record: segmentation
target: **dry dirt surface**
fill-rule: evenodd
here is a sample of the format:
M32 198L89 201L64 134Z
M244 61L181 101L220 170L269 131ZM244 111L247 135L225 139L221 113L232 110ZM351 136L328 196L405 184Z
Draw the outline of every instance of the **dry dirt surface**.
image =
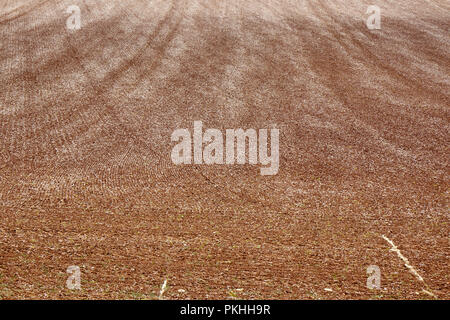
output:
M157 298L163 281L168 280L163 299L450 299L449 189L450 3L446 0L265 0L114 1L110 0L2 0L0 10L0 299L122 299ZM280 168L277 175L261 176L259 165L174 165L171 160L171 133L178 128L192 128L195 120L202 120L205 128L278 128L280 132ZM67 7L74 4L81 8L81 30L66 29ZM366 25L368 5L381 7L381 30L369 30ZM68 266L80 266L81 290L71 290L66 287ZM369 290L366 286L370 264L380 267L382 288ZM391 241L400 251L392 251Z

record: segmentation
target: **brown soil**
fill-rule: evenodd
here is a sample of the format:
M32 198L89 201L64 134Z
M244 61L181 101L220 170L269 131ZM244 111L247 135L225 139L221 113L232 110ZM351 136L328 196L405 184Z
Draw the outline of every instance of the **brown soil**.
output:
M441 299L450 299L449 189L450 7L448 0L423 0L375 1L382 9L382 30L369 31L365 24L367 7L374 1L337 0L189 0L181 1L41 0L20 1L8 0L0 4L0 298L156 298L165 279L169 280L166 299L225 299L234 297L246 299L429 299L426 289ZM194 120L202 120L206 128L269 128L275 125L280 129L280 170L276 176L260 176L259 165L205 165L175 166L171 161L171 133L178 128L192 128ZM82 29L77 31L66 30L67 6L78 3L82 12ZM66 289L67 266L77 265L81 268L82 290ZM380 235L391 238L425 281L420 283ZM366 267L377 264L381 270L381 290L368 290Z

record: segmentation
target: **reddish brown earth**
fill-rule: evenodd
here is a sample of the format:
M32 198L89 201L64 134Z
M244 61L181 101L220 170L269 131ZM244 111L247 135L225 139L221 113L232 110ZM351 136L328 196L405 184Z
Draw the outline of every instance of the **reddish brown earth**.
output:
M442 299L450 299L449 189L450 5L447 0L347 1L303 0L189 0L181 1L41 0L19 1L9 0L0 2L0 298L155 298L164 280L168 280L167 299L211 299L236 297L246 299L432 299L423 289ZM208 165L175 166L171 161L171 133L178 128L192 128L194 120L202 120L206 128L280 128L280 170L276 176L260 176L259 165ZM375 3L382 9L382 30L369 31L365 24L367 6ZM77 31L66 30L67 6L74 4L81 6L82 28ZM66 288L67 266L79 265L83 289L72 291ZM381 290L369 290L366 286L368 265L381 267ZM391 239L425 281L419 281L381 236Z

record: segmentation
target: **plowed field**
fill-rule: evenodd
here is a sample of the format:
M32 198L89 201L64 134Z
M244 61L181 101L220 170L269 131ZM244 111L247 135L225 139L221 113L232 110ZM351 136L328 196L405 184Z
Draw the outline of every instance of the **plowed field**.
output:
M450 298L449 188L450 96L450 3L445 0L332 0L161 0L157 1L79 0L4 0L0 2L0 299L157 298L163 281L167 280L165 299L409 299ZM259 165L173 165L171 133L178 128L192 129L194 121L202 121L205 128L278 128L280 132L280 167L277 175L261 176ZM381 8L381 30L367 29L367 6L374 4ZM69 5L81 7L81 30L69 30L66 26ZM380 267L382 288L370 290L366 286L368 265ZM67 267L80 266L81 290L66 289ZM421 278L411 272L383 235L393 242Z

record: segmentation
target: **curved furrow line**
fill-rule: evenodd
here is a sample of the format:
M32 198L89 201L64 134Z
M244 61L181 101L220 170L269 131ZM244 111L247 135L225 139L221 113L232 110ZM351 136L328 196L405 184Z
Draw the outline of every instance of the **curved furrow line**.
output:
M16 19L24 17L29 14L33 12L53 0L41 0L36 3L35 4L35 0L28 2L28 3L13 9L13 10L2 15L0 15L0 19L3 18L6 18L2 20L0 20L0 26L15 20ZM10 17L5 17L5 16L9 16ZM9 15L13 15L12 17ZM23 10L25 11L20 11Z
M322 9L324 13L322 16L326 16L333 21L334 25L343 27L344 31L347 35L352 35L349 39L353 40L353 44L359 48L363 54L359 58L360 61L368 63L375 62L375 65L385 70L390 74L394 74L397 80L401 80L404 85L430 96L434 98L440 97L436 102L444 102L448 101L448 96L439 91L433 90L430 88L423 86L423 83L414 79L411 75L406 74L397 68L393 67L392 63L385 62L379 57L375 55L373 51L366 47L367 44L358 39L358 38L354 31L352 33L353 28L344 22L340 23L335 19L333 17L333 10L325 4L323 0L317 2ZM368 40L370 38L370 31L365 28L361 28L358 32L364 34ZM337 33L334 33L337 41L340 38ZM353 51L347 48L347 53L351 54ZM446 57L442 54L442 62ZM394 54L394 50L390 52ZM371 58L368 61L367 57ZM403 56L398 58L404 58Z
M359 46L359 42L356 39L356 35L350 38L357 46L361 51L357 54L341 39L341 35L330 26L330 32L334 35L334 39L344 48L346 48L347 55L367 65L367 68L377 67L381 64L384 70L391 71L384 62L382 62L367 49ZM323 74L325 78L329 78L326 83L328 87L332 88L342 102L348 111L354 108L348 109L352 106L349 102L356 99L355 98L358 94L349 95L346 88L347 85L338 81L337 74L347 73L344 69L332 71L331 73L328 68L332 66L327 64L324 69L322 66L318 65L319 69L325 70ZM322 2L322 9L326 11L327 15L322 15L327 17L326 19L331 21L337 25L344 26L344 33L348 35L354 34L352 27L345 27L345 23L340 24L331 16L331 12L327 11L324 7L325 6ZM340 69L346 59L341 55L340 64L335 66ZM347 119L343 118L340 124L345 126L350 123ZM358 117L359 111L351 111L357 119ZM350 71L352 68L352 64L350 63L346 66ZM402 75L402 80L408 83L408 80ZM370 92L364 96L366 100L371 94ZM369 132L375 133L374 129L369 128ZM380 137L377 133L374 137L378 140ZM369 123L366 122L365 124L361 123L365 128ZM327 49L328 54L333 51ZM368 60L367 61L367 56L373 58ZM389 144L385 144L390 150ZM396 153L395 148L391 150ZM368 74L377 74L376 72ZM396 71L394 77L398 74ZM377 103L375 99L373 103ZM374 61L378 63L373 64ZM374 116L377 111L375 110ZM366 59L362 59L364 56Z
M93 100L95 100L95 96L101 95L102 86L98 86L93 93L89 95L93 97L87 102L90 102L80 107L83 109L72 108L70 114L68 114L64 117L58 117L58 122L63 124L73 118L74 111L79 114L87 110L92 110L91 106L95 106L97 104L92 104ZM76 51L73 45L69 45L67 49L67 54L63 55L76 59L77 63L85 70L87 69L83 64L82 59L76 57L79 56ZM49 131L47 130L44 127L39 130L38 134L41 134L44 139L45 137L45 133ZM106 115L103 110L98 110L99 118L104 118ZM64 99L59 101L57 105L62 105L70 101ZM90 83L95 83L95 81L87 74L88 79L91 78ZM54 127L52 123L48 123L48 130L50 127ZM92 88L92 84L88 84L85 88ZM37 138L39 136L33 135L32 140ZM50 69L53 64L50 63L48 65ZM45 73L45 68L44 70L40 70ZM110 78L109 81L113 80L113 78ZM90 128L86 128L87 131Z
M119 188L121 181L121 175L116 173L122 166L131 150L138 151L151 151L158 158L162 158L160 153L156 152L153 146L150 147L138 134L146 118L140 119L141 125L139 125L135 122L129 123L121 118L124 113L130 115L134 112L130 108L125 106L125 109L120 111L108 101L107 95L114 83L121 80L123 74L130 68L137 68L142 62L142 57L147 49L152 46L152 41L159 35L161 30L166 23L171 20L174 13L174 7L172 6L165 18L160 21L152 33L148 38L149 39L145 45L139 49L137 54L133 54L131 59L128 59L112 71L108 71L105 77L97 84L91 77L90 83L93 83L92 88L88 94L86 105L98 105L99 101L102 106L101 114L104 117L108 115L120 129L123 134L117 141L117 147L110 146L116 150L123 148L122 144L127 142L128 139L132 139L128 143L129 147L125 147L123 155L116 160L112 157L106 162L101 163L102 168L108 167L108 171L117 181L112 185ZM175 33L177 28L172 28L171 33L166 37L165 44L166 46ZM156 171L162 171L158 165ZM104 187L110 179L107 177ZM94 166L90 169L97 170ZM74 56L80 56L76 52ZM180 22L181 21L177 21L177 26ZM160 50L164 47L159 46ZM156 63L153 60L152 64Z
M61 117L57 109L64 111L68 103L70 106L73 96L67 95L60 97L59 96L57 101L51 101L51 105L44 102L46 106L44 110L47 110L47 107L56 105L57 111L56 115L51 115L50 118L53 118L55 122L43 121L39 131L35 132L28 140L31 143L34 139L34 141L40 137L45 140L48 133L58 128L58 123L60 123L64 126L71 122L74 114L80 114L80 110L74 109L69 110L71 113L66 115L66 117ZM33 106L33 102L36 103L35 97L37 97L35 89L37 78L43 72L50 71L56 64L48 61L47 65L44 65L44 70L39 71L32 73L27 71L24 73L27 80L27 95L30 103L29 107ZM34 116L37 119L41 118L45 115L47 120L49 119L48 111L42 114L42 107L38 109L24 110L24 113L15 115L15 117L28 118L32 119ZM67 63L68 59L73 61L73 49L69 45L65 50L65 51L56 61L64 61ZM31 64L32 59L28 58L29 63ZM21 142L27 144L27 139ZM61 67L65 66L61 63ZM37 144L35 145L39 146L42 144Z

